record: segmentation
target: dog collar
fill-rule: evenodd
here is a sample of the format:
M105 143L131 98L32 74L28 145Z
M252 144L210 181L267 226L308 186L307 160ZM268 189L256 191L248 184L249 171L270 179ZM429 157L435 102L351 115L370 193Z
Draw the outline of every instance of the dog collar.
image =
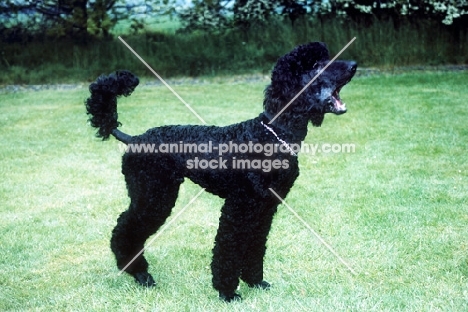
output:
M263 123L263 121L261 121L261 123L268 131L272 133L281 144L289 151L292 156L297 156L297 155L291 148L288 143L280 138L272 128Z

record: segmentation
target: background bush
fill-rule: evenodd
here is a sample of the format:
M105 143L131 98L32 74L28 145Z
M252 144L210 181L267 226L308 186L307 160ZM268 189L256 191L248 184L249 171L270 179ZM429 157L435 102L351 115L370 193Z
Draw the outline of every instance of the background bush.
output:
M147 14L136 14L137 9L115 6L101 6L101 11L96 12L98 0L87 6L95 12L87 14L86 28L67 29L77 17L82 24L85 19L69 7L70 17L55 18L52 14L42 23L18 19L17 23L9 22L0 26L0 68L3 73L0 78L1 84L35 84L92 80L99 74L108 73L116 69L127 68L141 75L152 75L116 37L120 35L159 73L165 77L236 74L255 72L268 73L279 56L292 49L295 45L311 41L323 41L327 43L333 56L354 37L358 38L341 57L357 60L361 67L381 67L390 68L396 66L462 64L468 63L468 31L464 0L455 6L455 11L446 5L444 10L425 1L410 6L398 1L385 5L367 1L367 5L347 1L312 2L308 1L235 1L232 7L220 5L227 1L195 1L192 7L179 8L168 3L164 12L152 10Z

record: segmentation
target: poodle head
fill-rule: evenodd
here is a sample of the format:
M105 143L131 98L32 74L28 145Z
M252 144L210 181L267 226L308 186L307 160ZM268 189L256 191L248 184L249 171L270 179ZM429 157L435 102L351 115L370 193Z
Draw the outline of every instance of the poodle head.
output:
M341 88L349 82L356 72L357 64L353 61L335 61L330 64L328 51L325 44L320 42L313 42L298 46L289 53L279 58L272 72L271 83L265 91L264 109L268 116L278 116L283 123L293 123L299 121L310 121L315 126L320 126L326 113L342 114L346 112L346 106L341 100L339 94ZM282 114L278 115L283 110Z

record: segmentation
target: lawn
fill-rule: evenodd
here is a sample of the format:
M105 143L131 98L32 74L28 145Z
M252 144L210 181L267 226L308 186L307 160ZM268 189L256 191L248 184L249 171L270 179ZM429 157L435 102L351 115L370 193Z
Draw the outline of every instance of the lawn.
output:
M284 205L280 206L270 234L265 262L265 278L274 285L270 291L251 290L242 283L239 291L245 300L229 306L219 301L211 286L210 257L222 200L205 192L145 251L158 286L153 289L142 289L129 276L119 275L109 245L110 234L118 216L128 205L124 181L120 171L120 149L117 141L100 142L87 124L83 101L87 96L87 89L8 93L0 94L0 176L0 245L0 310L67 311L448 311L466 311L468 303L468 191L466 83L468 72L448 73L426 72L356 78L340 92L349 109L347 115L327 116L321 128L310 128L306 144L355 144L353 153L303 153L299 155L301 174L285 201L345 259L358 274L353 276ZM233 83L229 80L217 79L204 84L174 86L176 90L209 124L224 125L251 118L260 113L265 82ZM119 100L119 115L123 131L136 135L155 125L200 123L178 99L162 86L138 87L132 96ZM173 215L190 202L201 188L187 181L183 184Z

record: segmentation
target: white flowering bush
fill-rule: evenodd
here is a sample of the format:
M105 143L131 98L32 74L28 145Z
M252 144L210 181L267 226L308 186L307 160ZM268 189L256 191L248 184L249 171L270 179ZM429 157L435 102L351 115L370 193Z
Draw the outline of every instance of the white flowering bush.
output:
M332 1L322 3L320 14L325 14L335 13L339 15L344 15L352 17L356 14L374 16L378 17L384 15L388 15L416 17L423 17L435 19L447 25L451 25L456 19L468 14L468 0L330 0Z
M213 0L209 1L193 0L190 6L177 11L188 26L203 29L229 27L236 25L246 26L256 22L265 22L270 15L287 15L291 18L294 13L306 14L310 16L349 17L360 21L373 18L390 17L397 21L400 17L411 18L419 18L436 20L446 25L451 25L457 20L468 14L468 0L313 0L274 0L270 1L264 0L237 0L233 1L221 0Z

